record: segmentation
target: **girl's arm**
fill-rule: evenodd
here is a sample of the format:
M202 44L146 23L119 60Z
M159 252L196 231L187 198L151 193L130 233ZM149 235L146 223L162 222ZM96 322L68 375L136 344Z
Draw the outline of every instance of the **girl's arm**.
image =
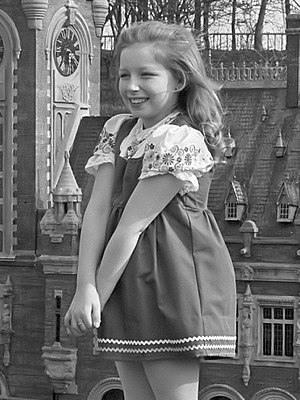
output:
M83 220L80 243L79 253L76 291L73 300L65 317L65 323L68 333L72 333L76 336L80 335L93 326L98 327L100 323L100 312L101 308L98 293L96 289L95 272L104 249L104 245L107 223L111 207L111 199L114 171L113 165L109 163L100 165L96 176L90 200L86 209Z
M152 177L140 180L129 200L125 208L119 223L106 248L99 268L96 273L96 282L101 302L102 310L105 305L124 270L134 250L140 235L155 218L167 205L183 186L184 182L169 174L165 174L158 176Z

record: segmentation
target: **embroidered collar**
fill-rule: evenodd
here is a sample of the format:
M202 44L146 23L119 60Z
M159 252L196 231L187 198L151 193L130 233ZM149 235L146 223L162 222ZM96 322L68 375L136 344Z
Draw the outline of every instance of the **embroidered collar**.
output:
M166 117L153 126L147 129L143 129L143 123L142 119L139 119L129 134L124 140L122 144L125 148L125 155L121 155L127 159L133 157L137 150L140 144L146 140L155 130L161 126L169 123L173 121L180 113L179 111L175 111L170 114Z

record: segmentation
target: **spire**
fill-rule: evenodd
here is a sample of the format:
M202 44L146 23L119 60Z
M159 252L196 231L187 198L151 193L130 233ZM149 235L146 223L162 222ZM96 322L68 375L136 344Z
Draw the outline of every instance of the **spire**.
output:
M76 236L78 235L78 230L81 225L81 210L82 194L81 190L78 186L69 162L69 152L65 150L65 162L58 182L53 192L53 207L47 210L40 223L41 230L43 235L50 235L51 242L62 243L65 234Z
M281 128L279 127L276 144L275 143L274 149L275 147L275 156L279 158L283 157L285 155L286 149L286 145L283 140Z
M79 188L69 162L70 154L69 156L69 151L65 151L65 162L60 177L56 186L53 191L53 195L54 201L59 198L56 197L59 196L77 196L75 197L83 195L82 194L81 189Z

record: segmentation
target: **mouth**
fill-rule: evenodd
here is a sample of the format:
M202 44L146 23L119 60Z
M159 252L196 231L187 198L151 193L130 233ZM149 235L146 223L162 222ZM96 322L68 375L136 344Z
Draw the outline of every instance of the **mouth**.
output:
M128 98L129 101L131 105L140 105L144 103L149 99L147 98Z

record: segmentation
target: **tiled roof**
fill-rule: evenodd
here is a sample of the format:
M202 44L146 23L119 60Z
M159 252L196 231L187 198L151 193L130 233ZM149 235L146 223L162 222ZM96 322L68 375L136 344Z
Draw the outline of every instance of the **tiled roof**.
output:
M239 204L243 204L247 205L248 204L248 200L246 191L245 189L240 182L236 180L232 180L231 183L231 187L233 191L236 198L237 203Z
M246 218L254 221L258 227L261 235L275 235L282 236L291 235L292 227L287 224L283 226L278 224L276 215L277 211L276 202L282 186L288 175L290 182L297 182L300 178L300 108L286 108L286 88L271 89L228 90L223 90L223 103L229 117L230 131L237 144L237 152L232 158L228 159L226 164L221 167L222 171L218 173L212 183L209 199L209 206L212 210L218 222L223 233L227 235L238 235L239 225L230 223L225 220L224 209L224 204L233 179L241 183L247 189L248 207ZM275 150L279 129L287 147L285 155L280 158L276 157ZM284 186L291 202L296 203L298 196L298 189L288 183ZM261 110L264 103L269 111L266 121L261 121Z
M278 203L279 205L282 194L286 195L288 200L288 204L291 205L298 206L299 204L299 184L300 183L296 182L285 181L282 185L277 199L277 205Z

